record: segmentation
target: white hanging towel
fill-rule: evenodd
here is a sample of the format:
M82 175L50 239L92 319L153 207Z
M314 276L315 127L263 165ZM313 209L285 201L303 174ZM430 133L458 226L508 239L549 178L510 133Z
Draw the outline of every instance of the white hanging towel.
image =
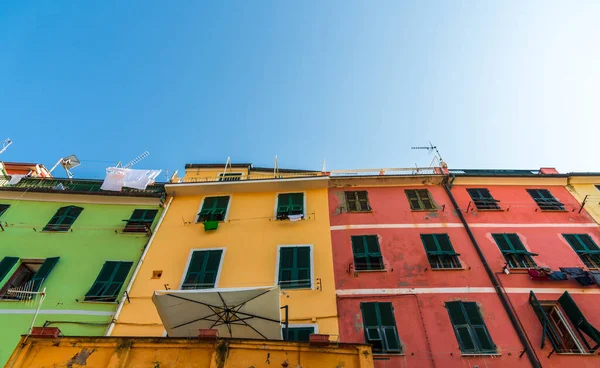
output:
M9 180L8 184L13 185L15 185L19 183L23 178L27 176L28 175L24 175L17 174L13 175L12 175L10 180Z
M124 180L126 175L126 169L118 168L114 167L110 167L106 169L106 177L100 189L108 191L121 191L124 184Z
M302 214L299 214L295 215L288 215L288 219L291 221L297 221L302 220L303 216Z
M155 182L156 177L159 175L162 170L145 170L125 169L127 170L124 181L123 186L127 187L142 190L146 190L147 186Z

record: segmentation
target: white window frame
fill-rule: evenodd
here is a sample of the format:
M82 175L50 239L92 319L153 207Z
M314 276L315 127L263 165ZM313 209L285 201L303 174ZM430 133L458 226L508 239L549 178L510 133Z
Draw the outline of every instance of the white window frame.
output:
M312 327L314 330L314 334L318 334L319 332L318 324L314 323L315 324L293 324L289 323L288 326L288 328L297 328ZM285 324L283 323L282 322L281 329L281 339L284 340L283 332L285 328Z
M219 223L225 222L227 221L229 212L233 197L233 195L229 193L230 194L214 195L208 195L204 196L197 211L195 215L194 223L198 224L198 216L203 206L205 199L208 198L226 196L230 197L229 198L229 199L225 215L223 220L218 222L221 222Z
M314 251L313 244L297 244L293 245L278 245L277 249L276 260L275 281L274 285L276 288L279 284L279 276L280 256L280 252L281 248L304 247L310 247L310 288L301 288L285 289L284 293L291 292L298 290L315 290L315 282L314 271L315 273L314 264Z
M274 208L273 217L275 219L277 219L277 212L279 195L282 194L299 194L299 193L303 194L303 219L301 220L306 220L307 216L306 217L307 205L307 193L304 191L285 191L281 192L276 192L275 195L275 204Z
M192 257L194 252L199 251L203 251L222 250L222 253L218 270L217 275L215 280L215 284L213 288L218 288L226 251L226 247L217 247L213 248L199 248L191 249L189 253L185 268L180 281L178 290L182 290L182 287L189 268ZM205 290L211 290L206 288Z

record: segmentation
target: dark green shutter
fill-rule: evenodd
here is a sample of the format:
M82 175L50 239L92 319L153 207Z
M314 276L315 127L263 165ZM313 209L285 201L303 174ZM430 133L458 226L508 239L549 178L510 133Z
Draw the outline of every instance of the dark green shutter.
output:
M585 339L582 339L586 345L587 345L591 352L595 352L600 346L600 331L590 324L584 316L573 299L566 290L558 300L558 302L575 328L588 336L597 344L591 348Z
M137 209L134 210L123 231L126 232L145 232L149 230L159 210L153 210Z
M314 327L289 327L288 330L289 337L288 341L303 342L308 342L311 334L314 334ZM285 328L283 328L282 331L285 340Z
M351 236L355 270L359 271L362 270L382 270L384 267L378 239L377 235L365 235L361 236Z
M4 257L0 263L0 283L4 278L18 261L20 259L17 257Z
M60 257L54 257L50 258L46 258L38 270L33 276L31 280L32 284L32 288L31 291L39 291L42 284L48 277L53 268L54 268Z
M369 203L368 205L368 200L367 191L360 191L355 193L357 193L358 206L360 211L366 211L370 210Z
M495 346L491 339L486 326L480 313L479 308L475 302L462 302L470 325L474 331L478 344L482 351L487 352L495 350Z
M456 302L447 302L446 305L457 338L461 351L466 352L476 352L476 347L472 337L469 331L468 322L462 308L462 302L458 301Z
M421 207L418 196L416 192L416 190L405 190L405 193L410 204L410 206L412 210L416 210L421 209Z
M400 340L398 335L393 311L392 304L388 302L383 303L375 302L360 303L363 319L363 325L365 334L365 338L367 342L373 345L373 351L376 353L400 353L401 349Z
M312 286L311 278L310 247L281 247L280 250L279 275L279 284L282 289L289 288L308 288Z
M435 238L436 237L441 251L443 252L454 253L454 250L452 246L448 235L446 234L435 234Z
M55 214L47 225L43 229L43 231L53 231L64 232L69 230L71 226L75 221L83 210L83 208L74 206L67 206L59 209Z
M545 338L547 335L555 351L561 351L562 342L560 336L556 331L553 326L548 316L541 305L534 293L531 290L530 292L529 302L532 307L542 326L542 334L541 349L545 348L544 347L545 342Z
M549 190L545 189L528 189L526 190L538 205L540 209L545 210L564 210L564 206L560 201L556 200Z
M0 204L0 218L3 215L10 206L11 205L5 204Z
M207 250L205 251L197 251L193 252L182 289L193 289L214 288L216 281L223 251L221 250Z
M425 190L417 190L418 195L424 209L434 209L435 207L431 198L428 190L424 189Z
M290 215L300 215L304 214L304 193L286 193L284 194L279 194L277 204L277 219L286 219Z
M86 295L86 300L97 301L115 301L126 279L133 264L133 262L118 261L107 261L104 264L96 280Z
M197 222L214 221L224 221L230 197L228 196L221 196L219 197L205 197L200 213L198 215Z
M457 257L460 254L456 253L447 234L421 234L421 239L427 254L429 262L432 268L461 268L460 263Z
M446 306L458 341L462 352L465 353L488 353L495 352L496 348L493 342L481 315L478 307L475 302L466 302L457 301L453 302L446 302Z
M355 195L356 192L345 192L345 196L347 205L347 210L350 211L358 211L359 205Z

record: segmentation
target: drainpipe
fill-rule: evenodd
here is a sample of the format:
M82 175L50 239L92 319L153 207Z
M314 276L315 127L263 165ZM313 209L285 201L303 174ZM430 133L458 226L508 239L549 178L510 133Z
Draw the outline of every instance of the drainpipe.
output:
M174 197L171 197L168 202L166 207L161 216L149 240L147 245L144 250L131 278L127 287L126 291L124 292L116 312L104 336L110 336L114 328L118 318L121 312L132 287L133 283L137 276L144 260L151 246L156 235L169 208Z
M442 185L451 201L453 206L457 213L468 235L471 242L475 249L496 292L510 320L512 325L518 336L533 367L536 368L542 368L541 363L537 357L534 350L519 323L516 316L511 309L509 302L506 296L502 291L502 288L495 275L488 263L472 232L455 199L447 182L444 182Z

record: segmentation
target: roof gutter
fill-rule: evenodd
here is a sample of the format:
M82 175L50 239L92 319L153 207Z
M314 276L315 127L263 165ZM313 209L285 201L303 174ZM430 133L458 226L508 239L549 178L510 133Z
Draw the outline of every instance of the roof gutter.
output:
M460 208L451 191L450 187L446 181L443 186L466 231L471 242L474 247L497 294L510 320L513 327L519 338L530 361L530 362L534 368L542 368L541 362L539 360L523 329L519 323L517 318L510 306L507 296L503 293L502 288L494 273L489 265L470 228Z

